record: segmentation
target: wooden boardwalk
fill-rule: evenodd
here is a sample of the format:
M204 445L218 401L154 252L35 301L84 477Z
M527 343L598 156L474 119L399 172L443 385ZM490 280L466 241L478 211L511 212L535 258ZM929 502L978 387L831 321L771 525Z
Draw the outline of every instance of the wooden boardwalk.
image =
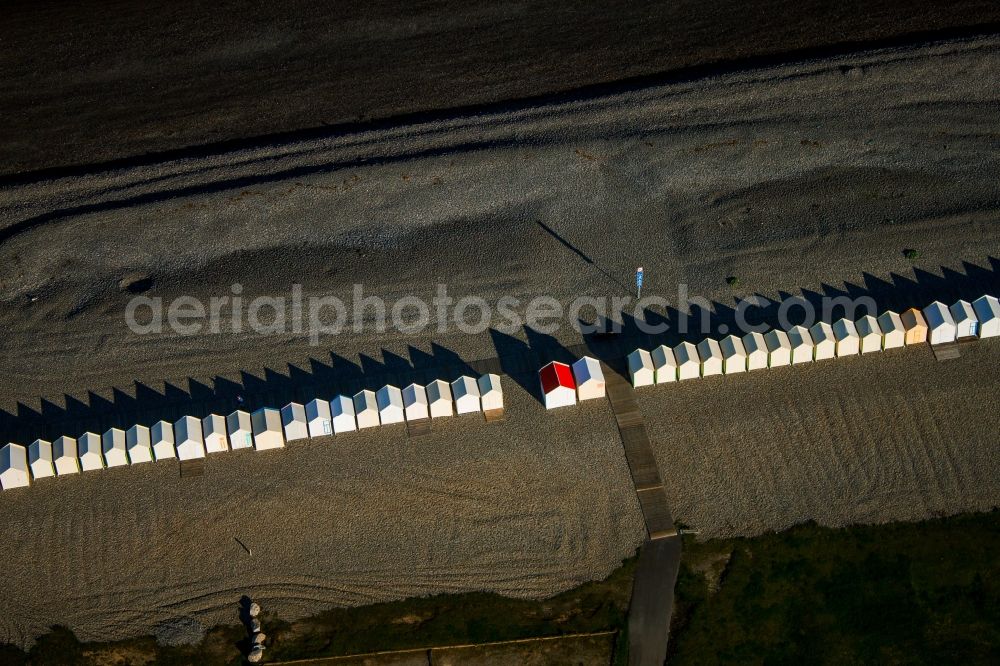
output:
M935 345L930 345L936 360L940 362L960 358L961 351L978 342L977 338L967 338L954 342Z
M406 421L406 428L408 437L412 438L427 435L432 432L432 421L429 417L425 419L415 420L410 420Z
M629 611L629 666L662 666L666 656L675 585L679 570L682 544L670 514L666 495L645 424L641 415L633 388L620 373L604 365L607 393L616 419L633 482L650 539L641 546Z
M187 478L203 476L204 474L206 460L203 458L197 459L179 461L179 474L181 478Z
M638 407L633 388L622 376L609 368L605 368L607 392L616 419L626 456L649 536L651 540L675 536L677 532L670 513L662 481L652 449L647 430Z

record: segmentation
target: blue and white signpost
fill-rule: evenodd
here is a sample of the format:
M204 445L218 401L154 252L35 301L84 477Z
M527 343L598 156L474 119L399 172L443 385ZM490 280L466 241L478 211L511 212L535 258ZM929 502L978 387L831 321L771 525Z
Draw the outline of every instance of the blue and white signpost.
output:
M637 300L641 300L641 292L644 278L643 267L639 266L636 273L637 295Z

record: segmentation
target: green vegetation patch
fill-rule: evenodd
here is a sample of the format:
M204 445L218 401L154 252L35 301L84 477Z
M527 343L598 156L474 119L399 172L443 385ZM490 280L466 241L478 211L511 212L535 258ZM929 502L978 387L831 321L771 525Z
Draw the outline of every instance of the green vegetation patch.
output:
M426 597L356 608L330 610L291 625L271 620L262 622L275 641L267 657L277 660L339 655L442 645L490 642L543 636L616 630L624 627L630 598L636 558L630 558L604 581L588 583L543 601L521 600L483 593Z
M831 529L809 524L751 539L716 540L703 543L687 540L677 587L669 661L670 665L740 663L792 664L811 663L1000 664L1000 579L996 562L1000 547L1000 511L922 522Z

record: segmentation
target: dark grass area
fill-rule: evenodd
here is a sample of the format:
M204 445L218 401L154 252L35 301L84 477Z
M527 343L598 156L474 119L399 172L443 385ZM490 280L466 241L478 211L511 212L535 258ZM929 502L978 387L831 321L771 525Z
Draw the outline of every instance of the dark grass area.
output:
M454 644L491 642L543 636L621 629L625 623L636 559L632 558L603 581L586 584L543 601L517 600L490 594L443 595L352 609L333 609L298 623L268 622L275 643L267 655L273 659L292 659Z
M1000 575L996 564L1000 546L1000 511L915 523L828 529L809 524L752 539L687 542L676 590L676 603L668 663L672 665L739 663L768 664L830 663L837 664L1000 664Z
M624 629L636 561L634 556L602 581L588 583L545 600L519 600L483 593L426 597L349 609L334 609L292 624L265 613L261 625L267 637L267 661L303 659L425 647L492 642L528 638ZM241 650L246 648L246 633L241 625L211 628L199 644L187 647L163 647L150 637L111 643L80 643L70 630L58 626L42 637L27 654L14 646L0 645L0 665L66 666L102 663L186 665L242 664ZM617 640L615 663L623 663L627 641Z

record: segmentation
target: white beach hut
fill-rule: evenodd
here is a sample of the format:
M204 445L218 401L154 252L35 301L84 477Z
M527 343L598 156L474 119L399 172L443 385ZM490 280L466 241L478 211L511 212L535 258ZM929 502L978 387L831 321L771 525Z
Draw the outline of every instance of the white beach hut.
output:
M478 378L478 385L481 403L483 411L502 410L504 407L504 401L500 377L496 374L491 373L483 375Z
M957 327L949 309L940 302L936 301L923 309L923 314L928 326L928 341L932 345L954 342L957 338Z
M362 429L366 428L380 426L378 406L375 394L372 390L365 389L355 394L353 398L356 420L358 429Z
M719 342L712 338L706 338L698 343L697 350L700 362L700 369L702 377L714 375L719 375L723 373L723 363L724 359Z
M202 425L205 448L207 453L211 453L224 452L229 450L226 421L221 415L211 414L202 419Z
M105 461L106 466L108 468L128 465L128 460L126 438L124 430L116 428L111 428L104 433L102 437L102 451Z
M968 338L974 338L978 336L979 326L978 318L972 305L967 301L959 300L950 307L950 312L956 325L956 338L960 340Z
M80 473L80 467L76 439L65 436L61 436L53 442L53 454L54 464L56 472L59 476Z
M333 428L331 408L331 404L328 400L314 399L305 405L305 414L307 422L309 437L319 437L333 434Z
M723 357L723 372L726 374L742 373L747 371L747 356L745 348L741 339L734 335L729 335L720 342L720 347Z
M79 437L77 441L78 453L80 465L82 471L90 471L104 468L104 459L102 454L101 439L97 434L90 432L86 432Z
M747 369L751 370L767 368L769 355L765 338L763 334L759 332L751 332L744 335L741 341L744 347L747 359Z
M571 367L577 388L577 396L579 400L597 399L606 396L606 382L600 362L596 359L588 356L584 356L573 363Z
M927 341L928 327L926 320L922 312L915 308L911 308L900 314L905 331L905 344L908 345L923 343Z
M481 410L480 396L478 386L475 380L471 377L463 375L451 383L451 388L457 414L473 413Z
M768 367L776 367L791 365L791 343L788 335L785 331L778 329L772 329L766 333L764 337L768 352Z
M1000 302L996 297L989 295L984 295L974 301L973 305L979 324L979 337L984 338L1000 336Z
M677 363L672 349L665 345L660 345L652 350L650 355L653 365L655 382L658 384L665 383L669 383L677 381Z
M290 402L281 409L281 417L284 433L286 443L309 437L309 431L304 407L301 403Z
M637 388L643 386L653 385L655 382L655 369L651 355L648 351L640 349L636 349L627 356L627 362L632 385Z
M878 317L877 322L882 335L882 343L883 349L899 348L905 346L905 340L906 332L900 315L892 311L885 311Z
M150 430L151 441L154 457L157 461L176 457L176 452L174 441L173 427L171 423L161 420L152 426Z
M29 466L25 447L14 443L7 443L0 451L0 487L5 490L28 486L30 482Z
M842 318L833 324L833 328L834 338L836 342L836 355L840 357L859 354L860 350L860 339L854 322L846 318Z
M426 419L430 417L428 398L426 388L420 384L412 383L403 389L402 394L406 420L411 422Z
M815 346L811 335L808 328L800 325L792 327L788 332L788 337L791 348L791 364L798 364L812 362L814 359Z
M266 407L258 409L251 414L251 425L255 450L259 451L283 448L285 444L281 414L278 409Z
M875 317L869 315L865 315L858 319L855 324L855 328L857 332L859 340L859 346L861 354L882 351L883 342L881 330Z
M674 357L677 363L678 373L678 380L682 380L696 378L700 377L700 358L696 347L694 344L684 341L673 348Z
M553 361L542 367L539 372L539 379L544 402L546 409L552 409L569 406L576 404L576 384L571 367L567 364Z
M813 357L815 361L835 358L836 354L836 338L832 326L826 322L818 322L810 328L810 334L812 338L814 347L814 353Z
M253 429L251 416L247 411L237 410L226 416L226 427L230 445L233 450L253 448Z
M430 415L432 419L434 418L454 416L454 407L450 384L442 380L438 379L429 383L426 387Z
M331 414L334 433L337 434L356 431L357 427L354 402L352 398L341 394L330 401Z
M183 461L204 458L206 454L201 424L200 420L192 416L183 416L174 423L175 450L178 459Z
M137 464L153 461L153 453L151 443L151 436L149 427L137 424L131 427L126 433L126 447L130 464Z
M401 423L405 422L405 412L401 389L391 385L386 385L379 389L376 394L376 402L378 407L380 420L382 425Z
M51 442L41 439L37 439L28 446L28 462L32 478L37 480L38 479L55 476L55 471L52 446Z

